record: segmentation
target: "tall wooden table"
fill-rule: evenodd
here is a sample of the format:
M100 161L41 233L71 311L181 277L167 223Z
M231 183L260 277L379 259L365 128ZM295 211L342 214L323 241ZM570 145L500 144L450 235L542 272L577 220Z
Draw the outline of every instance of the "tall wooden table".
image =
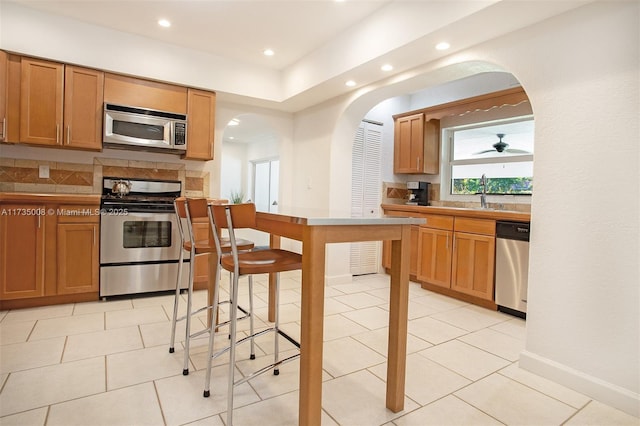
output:
M404 409L408 304L410 225L424 223L424 219L392 217L358 219L354 218L317 218L302 214L279 214L258 212L257 217L257 229L271 234L271 247L280 247L280 236L301 241L303 262L302 276L301 336L299 411L299 425L310 426L321 424L324 302L325 276L325 244L367 241L391 240L391 265L386 406L395 413ZM270 280L269 320L273 321L274 292L273 276Z

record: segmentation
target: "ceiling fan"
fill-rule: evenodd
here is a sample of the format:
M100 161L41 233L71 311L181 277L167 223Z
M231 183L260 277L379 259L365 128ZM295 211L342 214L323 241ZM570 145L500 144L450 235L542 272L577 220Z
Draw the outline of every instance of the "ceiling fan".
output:
M509 144L501 140L504 138L505 134L500 133L495 135L499 138L499 141L492 145L493 149L484 150L475 153L472 155L478 155L496 151L499 153L506 152L510 153L527 154L531 154L531 152L525 150L508 148Z

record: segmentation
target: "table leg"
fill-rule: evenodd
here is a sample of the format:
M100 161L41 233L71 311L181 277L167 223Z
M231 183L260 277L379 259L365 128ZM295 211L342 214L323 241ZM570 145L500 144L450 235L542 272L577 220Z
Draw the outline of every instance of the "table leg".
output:
M301 346L300 369L299 418L299 425L310 426L319 426L321 422L322 381L323 341L325 254L325 238L322 230L314 227L305 227L303 239L303 252L301 314Z
M404 401L406 370L406 357L408 313L409 272L410 264L410 225L402 225L402 240L392 240L391 253L390 302L389 321L388 350L387 380L386 407L395 413L404 409Z
M276 274L272 272L269 276L268 299L268 322L275 322L275 315L276 285L275 287ZM276 235L270 234L270 247L279 249L281 246L281 237Z

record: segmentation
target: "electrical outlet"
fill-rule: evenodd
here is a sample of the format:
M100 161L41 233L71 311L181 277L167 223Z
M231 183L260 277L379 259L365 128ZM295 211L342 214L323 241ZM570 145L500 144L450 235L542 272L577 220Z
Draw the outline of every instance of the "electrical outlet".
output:
M40 165L39 168L39 178L46 179L48 179L50 176L50 170L49 165Z

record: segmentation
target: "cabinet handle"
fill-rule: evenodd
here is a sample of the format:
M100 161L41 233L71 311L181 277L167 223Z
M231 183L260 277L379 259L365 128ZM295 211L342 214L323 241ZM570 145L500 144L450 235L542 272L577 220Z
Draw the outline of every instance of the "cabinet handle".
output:
M96 227L94 226L92 230L92 245L95 245L95 235Z
M39 215L37 215L38 221L38 228L42 227L41 226L41 216Z
M417 157L417 168L419 171L420 167L420 157Z
M70 130L70 126L71 125L67 126L67 145L70 145L71 135Z
M59 124L56 124L56 144L59 144L60 143L59 134Z
M5 141L6 137L6 117L4 117L2 123L2 135L0 136L0 140Z

